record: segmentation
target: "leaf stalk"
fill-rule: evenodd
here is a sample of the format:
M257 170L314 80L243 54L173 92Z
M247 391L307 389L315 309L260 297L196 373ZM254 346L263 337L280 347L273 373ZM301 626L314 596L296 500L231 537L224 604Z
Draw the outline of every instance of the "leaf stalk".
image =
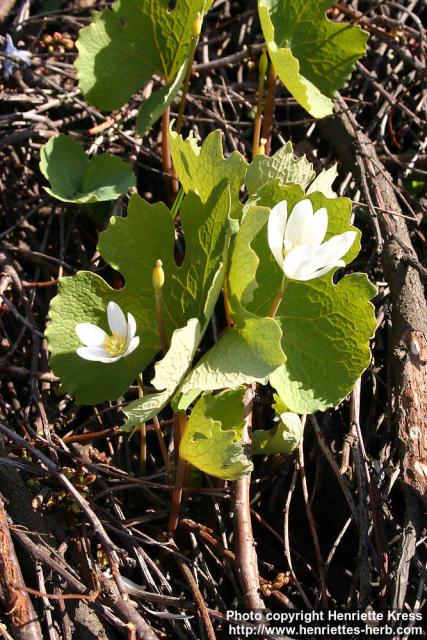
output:
M276 83L277 78L275 69L272 63L270 63L270 68L267 89L264 120L262 130L262 138L266 138L265 153L268 157L269 153L270 155L273 125L273 119L275 107Z
M146 426L145 422L141 422L139 426L140 438L140 463L141 475L144 476L146 472L147 445L147 433ZM144 394L143 385L142 375L138 375L138 394L139 398L142 398Z
M175 441L174 445L177 456L175 484L172 495L172 505L168 525L169 534L173 535L176 529L178 524L182 498L183 489L188 463L179 455L179 447L181 439L185 431L187 424L187 417L185 411L178 411L175 415Z
M285 293L287 286L288 282L284 275L282 281L281 286L274 299L268 314L268 317L274 318L279 308Z
M162 166L164 174L164 183L168 193L172 196L176 195L178 191L178 182L174 170L170 148L169 138L170 106L162 113Z
M262 119L263 105L263 100L265 80L265 76L268 64L267 52L264 50L261 55L258 67L259 71L258 92L257 109L255 118L252 151L252 160L259 154L260 139Z

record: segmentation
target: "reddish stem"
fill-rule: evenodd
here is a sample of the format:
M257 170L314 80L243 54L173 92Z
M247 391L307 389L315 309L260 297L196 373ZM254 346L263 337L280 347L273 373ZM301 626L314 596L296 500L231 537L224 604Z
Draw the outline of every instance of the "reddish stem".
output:
M260 138L262 121L263 101L265 74L260 74L258 86L258 90L257 109L255 118L253 139L252 152L252 160L257 156L260 143Z
M177 460L175 484L172 495L172 503L168 526L169 532L172 535L175 531L177 527L179 518L184 482L185 480L186 471L188 464L183 460L179 454L179 445L186 428L187 422L187 417L184 411L178 411L175 415L176 424L175 437L175 452L177 455Z
M264 120L262 130L262 137L267 141L265 147L265 153L268 157L269 153L270 155L273 126L273 118L275 107L276 81L276 73L273 64L271 64L268 79L267 92L264 115Z
M170 108L169 106L162 114L162 164L164 175L164 181L165 187L170 196L172 200L178 191L178 184L172 161L170 149L169 138Z

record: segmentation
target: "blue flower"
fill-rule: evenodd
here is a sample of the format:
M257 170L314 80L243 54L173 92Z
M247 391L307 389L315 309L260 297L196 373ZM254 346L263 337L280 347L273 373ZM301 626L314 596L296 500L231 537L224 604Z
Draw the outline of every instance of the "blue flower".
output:
M12 39L10 35L6 33L6 47L5 52L8 57L4 60L3 67L3 73L6 78L9 78L12 74L14 67L17 67L19 61L23 62L27 66L31 65L30 55L31 56L30 52L26 50L20 50L15 47Z

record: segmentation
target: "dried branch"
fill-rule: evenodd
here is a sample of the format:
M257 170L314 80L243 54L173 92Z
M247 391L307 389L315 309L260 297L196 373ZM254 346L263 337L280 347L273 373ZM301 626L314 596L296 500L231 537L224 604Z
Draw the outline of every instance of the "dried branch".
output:
M3 500L0 496L0 584L4 595L7 614L15 640L42 640L42 635L37 615L28 594L25 590L25 585L9 529L8 519Z

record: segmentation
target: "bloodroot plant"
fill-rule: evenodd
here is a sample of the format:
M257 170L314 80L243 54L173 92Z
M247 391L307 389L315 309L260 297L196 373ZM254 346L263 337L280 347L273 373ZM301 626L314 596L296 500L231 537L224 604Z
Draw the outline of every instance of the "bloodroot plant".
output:
M63 389L85 405L118 399L140 375L154 390L125 406L125 431L132 431L170 405L185 416L185 428L180 439L180 456L203 471L224 479L237 479L251 468L249 452L241 443L244 424L242 404L245 388L256 384L272 386L276 394L277 423L252 440L252 453L288 453L299 444L302 428L297 416L339 405L370 361L369 341L375 328L374 308L370 302L376 290L363 273L342 276L335 285L333 275L357 256L360 248L360 232L350 224L351 204L346 198L328 197L318 190L320 182L305 159L295 159L289 145L270 158L258 156L250 165L236 152L224 160L219 144L220 132L213 132L200 148L191 137L185 140L171 131L170 143L178 177L187 192L179 206L181 229L185 239L185 255L179 267L174 258L176 220L164 203L151 204L136 194L131 196L126 217L112 217L108 228L100 234L98 249L105 261L122 275L126 285L120 290L112 289L101 276L86 271L61 280L59 292L52 303L48 331L52 368L60 376ZM219 338L193 366L194 359L222 291L229 324ZM144 371L163 351L152 380L148 380ZM252 192L243 204L239 198L242 188ZM291 170L295 175L291 184L288 178ZM324 189L329 178L322 176ZM277 156L288 159L278 164ZM209 175L209 185L202 175Z
M165 158L169 152L181 189L171 209L163 202L152 204L133 192L129 200L126 217L114 216L99 237L98 252L106 263L121 274L125 284L119 291L93 272L83 271L62 279L50 309L50 322L47 332L53 370L61 379L62 390L72 395L78 403L91 405L121 398L136 381L139 386L138 398L124 403L124 432L145 431L145 423L167 410L174 414L175 484L169 528L172 533L176 526L187 464L222 480L237 480L237 491L248 507L248 490L253 455L289 454L300 445L305 415L340 405L371 360L369 341L375 329L374 308L370 301L377 291L365 274L342 272L360 253L360 231L351 224L351 201L334 194L335 167L316 175L306 157L296 158L289 142L269 158L261 141L258 110L252 163L236 151L224 159L220 131L211 132L200 145L191 132L185 139L169 119L169 106L182 89L180 113L182 117L193 57L209 2L178 0L172 11L165 0L116 0L111 9L100 12L80 33L76 66L82 91L88 101L104 110L119 109L152 75L163 77L163 86L141 105L136 125L141 136L163 114L162 141ZM358 27L329 22L323 14L331 2L288 0L259 0L259 15L270 63L266 117L273 104L276 73L299 102L316 118L332 113L332 99L364 51L367 35ZM128 167L106 155L89 159L80 144L61 136L42 148L41 170L50 182L49 194L63 201L81 204L113 200L136 184ZM252 399L268 387L275 417L266 424L252 424ZM219 307L225 309L226 324L213 342L203 338ZM175 258L177 229L184 240L185 252L178 265ZM266 51L261 58L260 92L267 69Z

